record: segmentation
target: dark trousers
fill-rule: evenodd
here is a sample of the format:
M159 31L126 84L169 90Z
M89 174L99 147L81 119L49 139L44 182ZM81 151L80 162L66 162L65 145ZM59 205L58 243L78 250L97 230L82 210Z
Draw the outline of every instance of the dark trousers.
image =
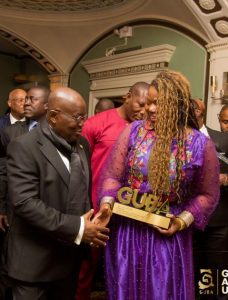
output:
M6 266L5 262L6 252L6 235L4 232L0 231L0 273L0 300L12 300L11 283L9 278L8 278Z
M51 282L39 283L31 283L15 280L14 279L13 296L13 300L75 300L75 294L78 280L79 268L76 271L65 278L61 280Z

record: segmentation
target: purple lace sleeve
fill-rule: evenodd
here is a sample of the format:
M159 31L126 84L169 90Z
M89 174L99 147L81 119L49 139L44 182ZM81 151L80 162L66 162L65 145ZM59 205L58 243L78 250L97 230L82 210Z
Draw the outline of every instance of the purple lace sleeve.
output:
M206 144L204 154L203 163L200 174L198 180L198 186L196 187L197 191L197 196L190 201L185 210L191 212L194 218L194 224L196 228L203 230L208 222L210 216L218 203L220 193L219 178L219 165L214 145L212 141L208 140Z
M129 138L131 130L132 125L129 125L123 132L118 139L114 145L108 158L101 171L101 173L97 191L98 191L98 200L105 196L110 196L115 198L118 190L122 185L122 178L125 170L126 160L128 150Z

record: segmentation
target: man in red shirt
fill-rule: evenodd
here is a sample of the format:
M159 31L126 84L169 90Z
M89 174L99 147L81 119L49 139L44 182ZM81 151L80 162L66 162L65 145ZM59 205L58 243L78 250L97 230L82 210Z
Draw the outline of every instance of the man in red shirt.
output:
M124 98L124 102L120 107L102 112L88 119L84 124L82 135L88 139L91 148L92 156L91 164L92 172L92 197L93 207L96 213L98 209L99 205L96 193L101 169L108 156L113 145L121 133L128 124L136 120L142 119L145 112L144 108L147 100L148 92L150 85L145 82L136 82L130 89ZM89 300L92 282L97 263L101 253L100 248L92 248L92 253L89 259L83 263L81 270L77 293L77 300Z

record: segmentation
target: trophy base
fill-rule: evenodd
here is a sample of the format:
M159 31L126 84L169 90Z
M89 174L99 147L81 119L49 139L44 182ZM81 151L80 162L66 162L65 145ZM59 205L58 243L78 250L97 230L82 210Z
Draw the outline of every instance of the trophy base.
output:
M170 224L170 218L163 216L158 214L152 213L122 204L115 202L113 208L112 212L118 215L133 219L139 221L152 225L154 225L164 229L168 229Z

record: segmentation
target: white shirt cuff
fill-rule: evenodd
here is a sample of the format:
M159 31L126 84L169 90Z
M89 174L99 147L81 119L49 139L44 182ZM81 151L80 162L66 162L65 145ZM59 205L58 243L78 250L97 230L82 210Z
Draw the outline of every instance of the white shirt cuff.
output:
M81 215L80 220L81 222L79 232L74 242L75 244L80 245L84 232L85 224L84 219Z

